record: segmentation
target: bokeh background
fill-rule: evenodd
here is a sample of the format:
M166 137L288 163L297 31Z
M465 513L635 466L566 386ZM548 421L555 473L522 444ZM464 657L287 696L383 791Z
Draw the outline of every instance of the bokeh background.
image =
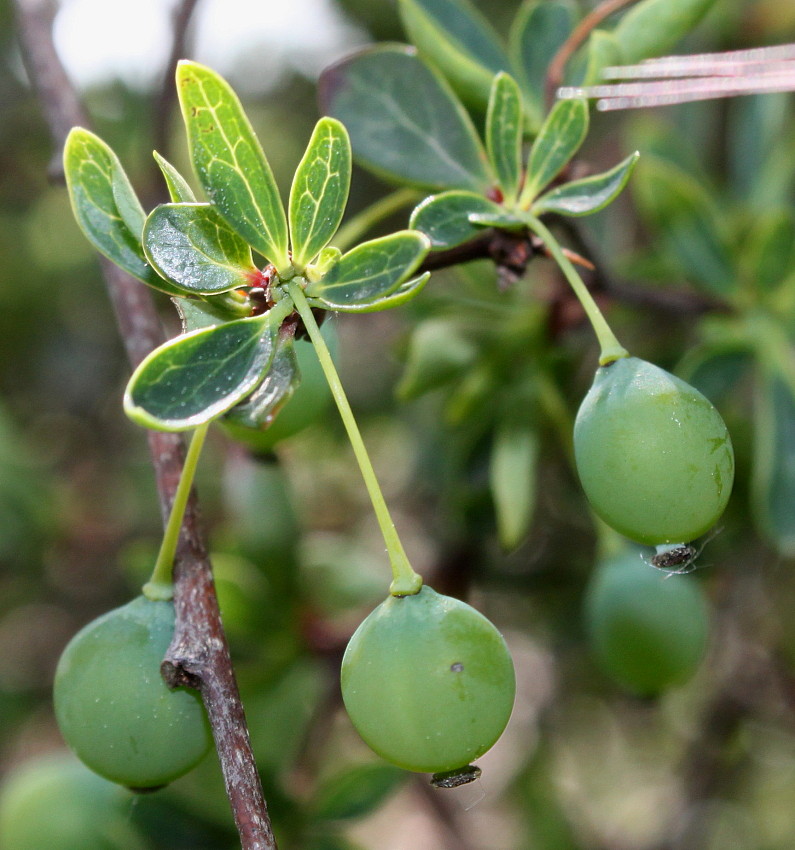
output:
M436 589L469 599L505 633L516 661L520 692L505 736L480 763L485 773L477 785L446 793L380 763L357 738L340 705L337 671L346 639L387 590L388 568L364 489L334 410L328 409L303 431L256 456L216 429L203 459L197 483L217 572L219 592L266 793L281 848L393 850L789 850L795 846L795 713L794 536L770 532L760 505L758 383L743 355L700 370L733 433L738 465L736 489L719 534L707 544L692 575L667 580L695 582L710 601L711 637L706 657L691 680L650 699L630 693L599 668L589 644L583 605L599 553L593 523L568 460L568 426L596 366L596 343L553 269L539 260L509 294L497 293L494 271L485 263L434 275L425 293L404 310L333 320L341 372L413 564ZM61 649L79 626L133 596L148 573L159 544L159 511L144 434L122 415L121 400L128 369L94 253L71 218L65 187L49 179L54 150L22 63L12 3L0 0L0 781L0 812L25 783L37 789L14 817L84 818L83 850L214 850L238 845L213 754L196 771L158 794L138 797L98 785L65 756L49 703L52 674ZM687 174L715 212L731 273L752 293L765 259L780 269L775 312L786 335L795 330L791 242L757 250L750 234L772 212L792 219L794 140L790 94L668 108L630 115L598 115L580 159L598 169L636 149ZM215 67L238 89L284 192L318 114L314 84L322 67L373 39L406 41L394 5L386 0L200 0L186 36L186 55ZM599 294L620 338L636 355L695 375L705 338L747 334L747 316L762 309L749 295L747 312L725 302L700 272L698 227L676 242L655 204L653 163L637 186L583 228L614 285ZM117 151L147 208L165 199L150 153L154 147L188 172L184 139L173 100L164 112L161 91L171 84L172 4L164 0L62 0L56 19L56 44L100 134ZM489 472L495 410L517 406L527 369L549 378L550 404L537 413L539 442L531 520L518 546L500 546ZM680 51L721 50L795 41L795 8L789 0L720 0ZM449 318L472 350L450 371L405 375L416 328ZM356 213L388 191L383 183L357 168L349 212ZM778 464L795 464L795 405L774 434ZM515 0L485 0L476 4L503 34L520 4ZM795 524L795 490L777 494L783 526ZM169 331L177 332L176 314L165 296L158 302ZM472 395L472 373L484 378L492 394ZM39 847L60 850L42 820ZM406 210L383 223L383 230L406 226ZM515 336L524 316L532 346Z

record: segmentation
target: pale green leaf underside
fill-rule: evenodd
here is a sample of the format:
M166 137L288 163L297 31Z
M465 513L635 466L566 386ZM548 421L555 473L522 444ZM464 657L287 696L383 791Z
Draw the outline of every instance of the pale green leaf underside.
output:
M612 169L603 173L567 183L541 196L531 207L532 214L536 216L546 213L556 213L568 216L583 216L597 212L613 201L624 188L638 160L639 153L635 152Z
M194 294L215 294L251 284L252 277L257 271L253 264L250 248L227 224L210 204L165 204L155 208L147 220L144 230L144 248L148 260L161 275L186 292Z
M495 77L489 100L486 123L486 149L498 182L507 203L511 203L516 199L521 175L521 149L523 126L523 116L520 90L517 84L508 74L503 73Z
M424 287L430 277L430 272L425 272L423 275L401 283L389 290L385 294L368 299L350 302L336 302L323 298L312 298L308 299L311 306L335 311L351 313L365 313L376 312L401 306L416 296Z
M216 73L196 63L181 61L177 71L177 87L188 136L192 160L198 179L210 199L230 226L256 250L283 272L289 267L287 221L279 193L268 162L237 97L229 85Z
M479 234L483 229L470 221L470 216L479 213L499 217L504 211L502 207L482 196L475 193L463 191L452 191L429 197L416 207L410 218L410 227L422 232L429 238L434 249L448 248L462 243Z
M349 192L351 175L351 149L347 131L339 121L329 117L320 119L316 126L305 153L295 173L289 200L289 217L293 264L299 271L304 269L328 243L338 228L343 216Z

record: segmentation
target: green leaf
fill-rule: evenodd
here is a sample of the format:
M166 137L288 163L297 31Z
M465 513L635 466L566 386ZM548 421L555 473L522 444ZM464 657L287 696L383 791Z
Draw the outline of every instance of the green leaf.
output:
M424 287L430 277L430 272L426 272L420 276L404 282L400 284L388 294L367 300L358 301L350 303L337 303L327 300L318 301L312 300L313 306L319 306L328 310L351 313L367 313L381 311L403 305L416 296Z
M527 228L526 216L521 214L503 210L498 214L471 213L468 218L471 224L475 225L480 228L489 227L493 227L514 232L520 232Z
M159 273L186 293L199 294L213 294L252 284L259 274L253 264L250 248L224 221L213 206L208 204L180 203L159 205L148 217L143 235L144 249L148 260Z
M237 97L227 82L213 71L198 64L182 60L177 69L178 94L187 131L192 161L199 181L212 202L229 225L256 250L283 272L289 268L287 223L283 205L269 164Z
M536 468L540 443L535 430L527 423L518 423L510 420L500 424L495 432L490 465L490 485L495 507L499 539L503 549L512 550L518 546L527 533L532 519L536 497Z
M476 106L483 106L487 103L494 74L510 70L510 62L496 33L486 18L467 0L400 0L398 5L403 24L410 39L417 47L421 55L438 68L463 100Z
M428 197L416 207L410 218L410 227L423 233L429 238L433 249L449 248L462 243L480 234L482 229L470 221L469 216L475 213L480 213L498 216L503 213L503 208L481 195L464 191L452 191Z
M597 29L592 32L587 43L582 80L578 84L584 86L596 85L603 82L602 72L604 68L621 63L622 56L620 47L614 33Z
M145 427L167 431L180 431L192 428L218 417L250 393L261 377L273 355L274 341L279 325L289 309L288 305L282 309L276 308L262 316L241 319L194 331L165 343L145 358L134 372L128 384L124 400L125 411L132 420Z
M601 210L615 199L625 186L638 160L639 153L635 152L607 172L567 183L541 196L531 207L532 214L538 216L547 213L555 213L568 216L585 216Z
M146 260L141 244L141 232L143 228L143 210L115 153L97 136L82 128L74 128L67 138L64 151L64 169L74 215L84 234L97 250L127 272L152 287L171 294L178 294L179 290L162 281ZM130 224L136 226L139 220L142 227L132 230Z
M544 115L544 95L545 79L548 67L555 54L572 32L576 19L574 5L570 2L559 2L555 0L525 0L513 22L509 37L509 51L515 65L520 71L520 79L525 97L525 104L530 114L533 129L539 127Z
M396 390L398 398L404 401L413 399L455 380L477 360L478 348L464 333L457 323L444 319L428 319L417 326L409 343L405 369Z
M319 98L323 110L341 120L350 134L354 156L363 166L387 179L430 189L462 188L486 191L493 183L486 156L471 120L461 104L443 80L418 58L412 48L395 45L380 45L354 54L324 71L319 82Z
M749 371L752 364L752 358L747 347L738 339L722 342L707 342L689 350L677 366L676 374L698 390L715 404L736 388Z
M754 463L752 477L752 500L757 522L765 536L783 557L795 556L795 440L795 388L780 374L771 370L760 377L755 408Z
M427 254L430 247L427 237L417 231L406 230L362 243L342 256L321 281L308 283L305 290L307 298L321 302L328 309L343 309L365 303L369 304L394 292L418 266Z
M338 228L343 216L349 193L351 174L351 149L348 135L343 125L335 119L326 117L318 121L305 153L295 173L289 200L289 216L293 264L300 272L326 246Z
M181 333L186 334L195 330L221 324L225 319L212 310L209 302L181 297L174 297L172 301L177 309L181 322Z
M328 778L319 788L310 809L317 820L348 820L365 816L379 807L406 780L406 773L399 768L384 764L366 764L346 769Z
M757 295L772 291L780 285L795 265L795 218L789 209L768 209L758 215L740 254L740 263L750 291Z
M587 135L589 122L588 106L586 100L574 99L557 102L544 122L533 144L529 155L526 180L520 199L520 206L528 207L537 194L557 175L576 153Z
M709 292L724 297L734 292L737 284L727 241L720 229L720 214L716 204L700 181L670 163L651 157L644 157L644 165L637 171L633 184L639 208L654 229L660 248L675 262L683 276Z
M488 105L486 124L486 146L488 155L506 203L511 204L516 200L521 176L521 152L523 119L520 89L513 78L504 72L494 78Z
M273 357L267 373L261 382L249 396L229 410L225 417L228 422L250 428L265 429L272 423L280 410L289 400L301 379L292 334L279 338L276 344Z
M153 156L162 173L166 183L171 201L175 203L196 203L196 198L190 186L185 178L181 175L177 169L156 151L154 151Z
M643 0L627 12L617 26L614 33L620 47L623 63L628 64L639 62L644 59L669 53L676 44L695 27L714 4L715 0Z

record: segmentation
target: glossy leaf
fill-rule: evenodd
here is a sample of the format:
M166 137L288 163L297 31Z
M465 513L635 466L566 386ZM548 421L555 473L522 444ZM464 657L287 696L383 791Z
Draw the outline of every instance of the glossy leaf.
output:
M177 169L156 151L154 151L153 156L163 175L168 189L170 198L173 203L196 203L196 198L190 186L185 178L181 175Z
M474 105L485 106L488 100L493 77L497 73L510 70L510 63L498 36L486 18L467 0L399 0L398 6L402 21L410 40L419 50L420 54L441 71L462 99Z
M471 192L461 191L452 191L429 197L416 207L410 218L410 227L424 233L430 240L433 249L449 248L462 243L480 234L482 228L472 223L469 218L472 213L480 213L497 216L503 213L502 207L482 196Z
M795 442L795 386L779 373L771 370L763 374L759 382L755 408L754 461L752 477L752 496L756 519L762 531L780 554L786 557L795 557Z
M237 97L227 82L214 72L196 63L182 60L177 68L177 88L188 137L192 160L198 179L210 199L230 226L256 250L274 264L279 272L289 268L287 222L281 199L268 162Z
M276 342L273 358L266 374L261 382L248 397L233 407L226 415L225 419L232 424L244 426L248 428L266 429L275 418L279 411L289 400L300 380L300 376L292 336L285 336Z
M685 278L714 294L725 296L736 290L736 280L727 242L721 230L719 213L703 185L698 180L670 163L652 157L644 158L645 166L636 173L633 185L640 208L654 229L663 249L667 251Z
M186 334L195 330L221 324L225 319L212 310L209 302L202 300L196 300L183 297L175 298L171 299L177 309L181 322L181 333Z
M539 448L538 436L530 424L507 421L499 426L495 434L492 449L490 469L490 485L495 508L499 540L504 549L511 550L519 545L527 533L532 519L536 497L536 470Z
M74 128L67 138L64 151L64 169L75 218L87 238L98 251L130 274L152 287L173 294L180 292L160 278L147 262L141 244L144 214L120 162L113 151L93 133L81 128Z
M638 160L639 153L635 152L613 168L604 173L569 182L541 196L531 207L531 212L537 216L546 213L555 213L568 216L583 216L597 212L613 201L624 188Z
M672 50L680 40L694 28L714 4L716 0L643 0L625 14L617 26L614 32L620 48L623 62L627 64L635 63L647 58L664 55Z
M589 122L588 104L585 100L558 100L542 126L532 146L528 160L526 181L521 195L520 204L526 208L540 191L554 178L576 153L587 135Z
M406 230L363 243L343 255L322 280L308 283L305 290L307 297L328 304L330 309L341 309L363 303L368 303L392 293L418 266L429 250L429 241L422 233Z
M317 124L304 155L295 173L289 201L289 216L293 264L301 271L328 243L338 228L343 216L349 193L351 174L351 148L347 132L340 122L332 118L322 118Z
M393 45L382 45L355 53L324 71L319 81L319 95L322 109L342 121L350 134L354 156L363 166L387 179L431 189L462 188L486 191L493 182L480 141L469 116L443 80L415 55L413 48Z
M273 355L274 339L285 308L262 316L237 320L198 330L171 340L152 352L136 369L128 384L124 400L126 414L140 425L158 430L177 431L189 429L218 417L251 392L267 367Z
M143 236L146 257L157 272L188 294L213 294L244 286L250 286L257 273L252 261L250 248L227 224L211 204L163 204L155 208L147 220Z
M321 820L348 820L361 817L371 813L381 805L406 779L406 773L399 768L384 764L362 764L339 772L325 780L318 790L315 798L310 807L315 818Z
M508 74L500 73L494 80L489 99L486 122L486 146L488 155L506 203L513 203L517 196L521 175L521 152L523 121L521 95L518 85Z
M336 303L330 300L322 299L311 299L312 306L320 306L324 309L352 313L365 313L376 312L401 306L416 296L424 287L430 277L430 272L426 272L422 275L401 283L387 294L362 301Z
M519 71L526 105L534 128L540 127L544 114L544 89L546 73L550 62L560 47L571 33L576 20L574 3L555 0L525 0L515 18L509 35L510 53L516 67Z

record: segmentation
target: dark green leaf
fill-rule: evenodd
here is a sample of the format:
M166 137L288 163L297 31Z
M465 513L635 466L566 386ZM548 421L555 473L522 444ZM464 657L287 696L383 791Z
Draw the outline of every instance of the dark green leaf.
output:
M757 295L772 291L780 284L795 266L795 219L789 209L767 210L755 219L751 232L743 247L740 258L741 266L750 291Z
M296 171L292 186L289 203L289 216L293 263L300 272L324 248L337 230L342 219L349 193L351 174L351 149L347 132L340 122L332 118L322 118L317 124L304 155Z
M574 99L557 102L544 122L532 146L529 157L525 184L521 195L520 204L524 207L528 207L542 189L554 178L576 153L587 135L589 122L588 106L586 101Z
M696 26L716 0L643 0L627 12L615 29L615 35L620 48L623 62L627 64L639 62L644 59L663 55L669 52L686 35Z
M609 171L582 179L569 182L541 196L531 207L531 212L537 216L546 213L555 213L570 216L583 216L597 212L613 201L625 186L639 157L639 153L635 152Z
M424 287L430 277L430 272L426 272L422 275L401 283L397 287L387 294L376 298L348 303L336 303L329 300L313 301L313 306L320 306L328 310L352 313L365 313L376 312L401 306L416 296Z
M273 357L274 341L279 325L289 309L288 305L261 316L242 319L198 330L171 340L152 352L136 369L128 384L124 404L127 415L140 425L158 430L177 431L189 429L218 417L251 392Z
M644 167L638 169L633 182L640 208L655 230L662 249L667 250L678 266L683 276L714 294L725 296L736 290L736 281L727 242L720 229L720 216L715 204L702 183L672 164L651 157L644 159Z
M488 227L493 227L514 232L519 232L527 228L526 218L520 213L514 213L507 211L503 211L498 214L471 213L468 218L471 224L481 228Z
M182 60L177 68L177 87L187 132L192 159L197 176L207 195L230 226L256 250L282 271L289 269L287 222L281 199L268 162L238 99L227 82L214 72L196 63Z
M725 396L737 387L752 365L752 358L747 348L738 340L719 343L707 342L689 350L677 367L676 374L693 386L714 403L718 402Z
M154 151L153 155L165 179L171 201L175 203L195 203L196 199L192 189L185 178L178 172L176 168L156 151Z
M463 188L486 191L493 182L479 138L467 113L443 80L417 57L413 48L392 45L381 45L352 55L324 71L318 84L322 108L342 121L350 134L354 155L363 166L388 179L432 189Z
M316 819L331 820L347 820L361 817L370 813L376 809L405 781L406 773L398 768L383 764L359 765L348 769L328 778L318 790L311 808Z
M64 151L64 169L73 210L78 223L88 239L96 249L126 271L150 286L170 294L179 294L178 290L160 278L147 262L141 244L141 231L143 227L143 212L118 158L104 142L92 133L82 128L74 128L67 138ZM128 223L136 224L139 220L142 226L134 231Z
M783 557L795 557L795 438L795 386L781 374L771 370L765 373L759 382L755 411L754 460L752 479L752 496L756 519L762 531Z
M484 16L467 0L399 0L399 8L404 26L409 37L419 50L420 54L441 71L464 101L483 107L487 102L493 78L496 73L510 69L510 63L498 36Z
M224 221L212 205L181 203L157 206L147 220L143 235L144 247L147 259L160 274L185 292L195 294L211 294L251 285L259 273L253 265L250 248Z
M540 127L544 114L544 86L548 66L555 54L571 33L576 19L574 3L555 0L525 0L516 17L512 26L509 39L511 57L521 73L526 106L530 113L533 128Z
M179 314L182 327L182 333L186 334L192 331L220 324L225 320L211 309L207 301L195 300L183 297L175 297L171 299Z
M404 373L397 387L397 396L404 401L416 398L449 382L456 379L477 359L478 352L477 348L456 323L443 319L429 319L419 324L410 340Z
M393 293L417 267L426 255L430 247L427 237L417 231L405 230L377 239L362 243L341 257L321 281L308 283L305 291L307 297L327 305L327 309L343 309L365 303L370 303Z
M494 171L503 193L505 203L510 204L516 200L521 176L521 149L523 125L521 94L517 84L508 74L500 73L494 80L489 100L486 123L486 147Z
M530 422L519 423L509 420L501 424L495 432L490 465L490 485L496 513L499 540L504 549L511 550L518 546L527 533L533 514L536 496L536 469L539 447L538 437Z
M481 195L464 191L452 191L429 197L416 207L410 218L410 227L420 231L428 236L434 249L448 248L462 243L480 234L482 228L473 224L469 219L470 214L477 213L498 216L503 213L503 208Z

